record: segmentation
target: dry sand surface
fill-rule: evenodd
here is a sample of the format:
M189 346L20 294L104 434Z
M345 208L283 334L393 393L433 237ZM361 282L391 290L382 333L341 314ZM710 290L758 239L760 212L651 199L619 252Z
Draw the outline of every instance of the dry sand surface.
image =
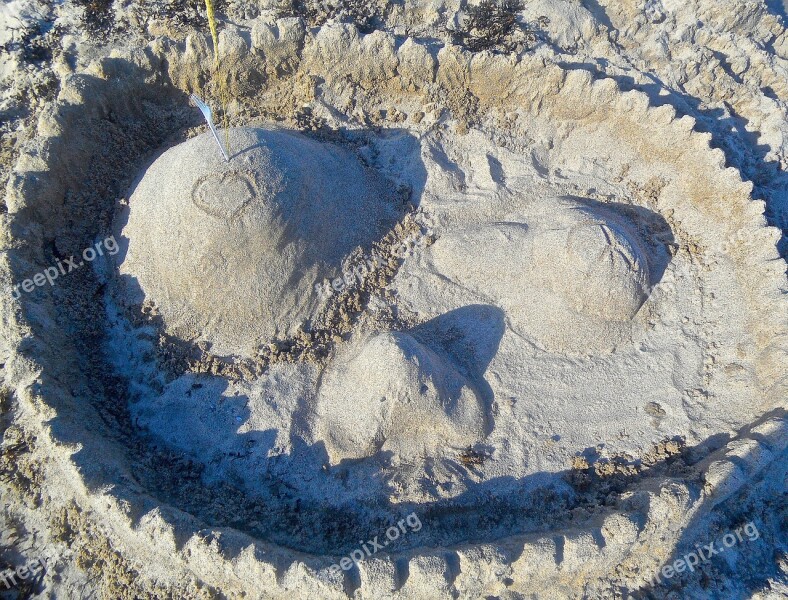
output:
M6 0L0 7L0 184L0 288L0 598L347 599L788 598L788 240L788 41L786 7L779 1L688 0L370 1L229 0L217 2L219 70L203 2L182 0ZM218 133L211 133L191 94L211 105Z

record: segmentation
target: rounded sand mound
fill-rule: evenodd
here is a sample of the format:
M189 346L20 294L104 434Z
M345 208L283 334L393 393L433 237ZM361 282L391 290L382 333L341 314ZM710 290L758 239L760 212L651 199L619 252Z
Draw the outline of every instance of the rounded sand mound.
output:
M338 357L335 365L324 375L317 406L317 438L325 441L331 459L335 463L347 458L365 458L380 452L392 452L395 462L413 457L434 455L437 447L451 446L463 448L480 441L486 433L486 410L470 383L446 358L432 351L407 334L397 332L378 335L362 344L346 357Z
M130 306L147 301L155 305L171 334L185 340L210 343L213 354L252 354L262 344L291 335L312 317L322 302L315 285L334 274L344 258L356 247L376 238L395 222L397 211L379 176L362 166L356 157L338 146L313 141L292 130L242 128L229 131L230 161L225 163L210 132L166 150L145 172L130 194L128 210L118 216L127 252L121 256L120 272L124 276L122 302Z
M633 224L609 209L575 199L537 199L518 221L494 222L442 236L425 254L424 260L427 271L477 295L479 301L487 301L504 309L515 329L542 347L552 351L592 352L612 347L626 336L632 319L648 297L651 277L645 251Z

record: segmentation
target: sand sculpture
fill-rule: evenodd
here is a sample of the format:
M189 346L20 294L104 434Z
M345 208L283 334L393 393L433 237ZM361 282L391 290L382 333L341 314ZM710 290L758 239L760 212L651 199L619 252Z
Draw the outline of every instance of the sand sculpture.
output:
M472 51L454 43L446 28L461 20L461 7L444 2L397 5L370 29L338 15L316 24L286 3L233 3L219 38L232 108L231 160L226 163L187 98L195 90L216 102L208 37L163 15L147 21L136 3L116 7L117 19L144 30L98 46L86 35L11 87L34 102L35 120L2 169L9 175L2 218L2 284L12 285L114 233L122 249L2 305L2 540L28 562L30 547L54 558L40 585L58 597L79 597L85 589L109 597L369 598L606 597L620 592L749 598L784 593L783 528L773 500L785 492L786 282L780 228L787 227L784 135L788 36L773 7L712 2L534 2L521 12L529 24L548 16L550 43ZM759 530L694 571L666 577L664 568L697 544L708 543L751 521ZM320 298L314 285L350 273L375 250L380 265ZM434 225L428 236L408 219L404 198ZM424 238L405 255L391 250L410 234ZM59 23L73 23L74 6L53 7ZM22 73L18 57L4 64L2 75ZM200 369L218 357L236 370ZM358 549L375 537L388 544L372 552ZM423 527L396 526L415 512Z
M504 309L514 328L546 349L588 351L614 344L629 330L629 324L649 295L651 276L647 256L636 233L611 211L602 211L578 201L544 198L535 201L539 208L519 222L492 223L443 237L425 254L425 261L430 271L478 294Z
M374 174L360 165L357 158L334 145L320 144L291 131L237 128L229 137L233 155L228 163L222 160L212 135L203 135L170 149L154 162L131 194L128 221L119 233L129 246L120 270L128 278L126 293L131 303L137 296L155 304L171 331L183 338L210 343L215 354L249 354L264 343L292 334L316 312L320 301L314 285L338 272L342 259L356 247L380 235L395 222L399 207Z

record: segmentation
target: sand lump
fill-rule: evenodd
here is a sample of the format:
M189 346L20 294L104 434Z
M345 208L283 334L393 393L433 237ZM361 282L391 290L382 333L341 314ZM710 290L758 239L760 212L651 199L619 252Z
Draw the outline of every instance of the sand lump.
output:
M504 309L514 328L548 350L587 352L605 346L609 347L626 335L629 323L648 297L651 277L645 251L632 226L612 212L576 200L538 199L538 208L520 222L489 223L477 228L444 236L425 253L424 260L429 271L477 294L479 298L500 306Z
M321 301L315 285L333 276L349 251L378 237L395 222L398 210L379 177L363 167L355 156L333 145L320 144L294 132L272 129L235 129L230 132L231 161L224 162L211 135L204 134L166 151L148 168L130 195L128 213L118 216L127 248L120 269L125 278L124 300L129 306L146 300L154 304L171 332L186 340L210 343L213 354L250 354L262 344L291 335L314 315Z
M330 457L336 462L346 458L363 458L379 452L392 452L402 459L434 454L437 447L453 446L459 448L470 446L483 439L486 433L486 409L468 381L443 357L421 344L411 336L401 333L378 335L364 344L325 375L317 408L318 438L326 441Z

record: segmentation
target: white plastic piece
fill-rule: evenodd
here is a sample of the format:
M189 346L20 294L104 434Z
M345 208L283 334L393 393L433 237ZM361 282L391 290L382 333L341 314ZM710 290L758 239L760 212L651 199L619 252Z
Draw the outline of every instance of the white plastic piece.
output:
M212 110L209 105L204 102L195 94L191 94L190 98L202 113L219 147L226 162L230 160L227 152L221 142L217 131L213 123Z

